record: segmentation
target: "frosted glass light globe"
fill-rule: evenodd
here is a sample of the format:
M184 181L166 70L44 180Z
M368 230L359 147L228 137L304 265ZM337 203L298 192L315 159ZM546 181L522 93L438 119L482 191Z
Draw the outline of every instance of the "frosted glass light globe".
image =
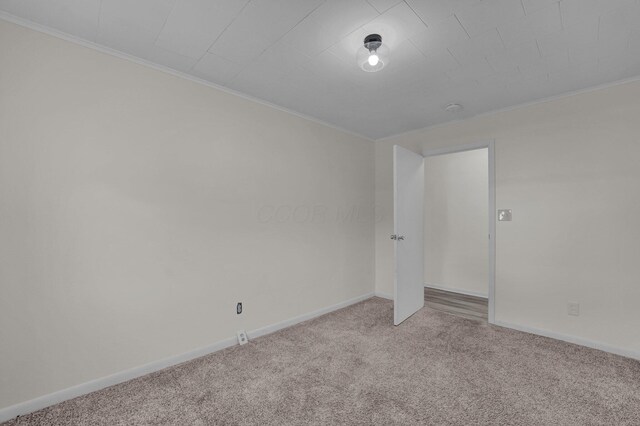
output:
M380 70L388 64L389 60L389 50L386 45L383 44L375 50L369 50L365 45L358 50L357 57L357 64L363 71L370 72L375 72Z

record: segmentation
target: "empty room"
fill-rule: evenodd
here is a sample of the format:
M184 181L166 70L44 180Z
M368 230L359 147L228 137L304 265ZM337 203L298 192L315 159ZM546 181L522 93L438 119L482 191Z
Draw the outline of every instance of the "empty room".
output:
M639 0L0 0L0 423L4 425L640 425L640 26Z

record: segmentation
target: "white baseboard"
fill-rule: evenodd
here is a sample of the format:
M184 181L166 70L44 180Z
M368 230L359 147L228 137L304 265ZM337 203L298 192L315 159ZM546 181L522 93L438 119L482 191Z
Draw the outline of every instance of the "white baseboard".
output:
M247 332L248 338L251 339L260 337L280 330L291 326L314 318L334 311L351 305L370 298L374 296L374 293L368 293L361 296L320 309L294 318Z
M181 363L230 347L237 344L237 337L222 340L211 345L188 352L149 363L64 389L4 408L0 410L0 422L6 421L21 415L27 414L58 403L108 387Z
M394 299L393 295L382 292L379 292L377 291L373 294L377 297L383 298L385 299L392 300Z
M237 338L234 336L195 350L149 363L61 390L24 402L0 409L0 423L7 421L20 415L24 415L67 400L74 398L148 374L228 348L237 344ZM255 338L269 334L307 320L323 315L373 297L374 293L369 293L284 321L254 330L247 333L249 338Z
M607 344L578 337L554 332L548 330L525 326L497 320L493 324L497 326L508 328L532 334L538 335L579 345L626 357L634 359L640 360L640 352L632 350L617 347Z
M429 288L451 292L460 294L473 296L487 299L489 294L477 292L451 288L432 284L426 284L425 282L424 287Z

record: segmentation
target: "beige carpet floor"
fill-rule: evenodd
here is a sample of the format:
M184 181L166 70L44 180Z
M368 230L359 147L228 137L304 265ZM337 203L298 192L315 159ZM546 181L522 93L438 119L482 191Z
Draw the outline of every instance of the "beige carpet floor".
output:
M425 308L398 327L392 327L392 301L374 298L251 342L63 403L11 421L7 425L306 425L310 424L399 425L640 425L640 362L594 350L450 315Z

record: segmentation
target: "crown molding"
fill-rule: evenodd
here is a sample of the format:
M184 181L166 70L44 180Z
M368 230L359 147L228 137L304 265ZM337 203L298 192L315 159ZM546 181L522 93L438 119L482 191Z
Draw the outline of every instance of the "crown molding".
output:
M404 136L408 136L433 129L519 109L549 102L565 98L597 91L624 84L640 81L640 75L624 79L576 90L498 109L484 112L464 118L451 120L375 139L296 111L270 102L229 88L159 64L86 40L16 16L0 10L0 19L51 36L116 57L165 73L233 95L255 103L260 104L317 124L372 142L381 142Z
M190 74L180 71L113 49L37 23L16 16L0 10L0 20L8 22L78 45L98 51L102 53L122 59L168 74L236 96L255 103L272 108L277 110L332 129L353 136L372 142L376 140L362 134L335 125L311 116L295 111L267 101L194 76Z
M617 86L640 81L640 75L628 78L572 91L532 101L514 105L498 109L484 112L464 118L447 121L416 129L406 131L376 139L375 142L382 142L405 136L416 134L436 128L457 124L480 118L533 106L562 99L598 91Z

